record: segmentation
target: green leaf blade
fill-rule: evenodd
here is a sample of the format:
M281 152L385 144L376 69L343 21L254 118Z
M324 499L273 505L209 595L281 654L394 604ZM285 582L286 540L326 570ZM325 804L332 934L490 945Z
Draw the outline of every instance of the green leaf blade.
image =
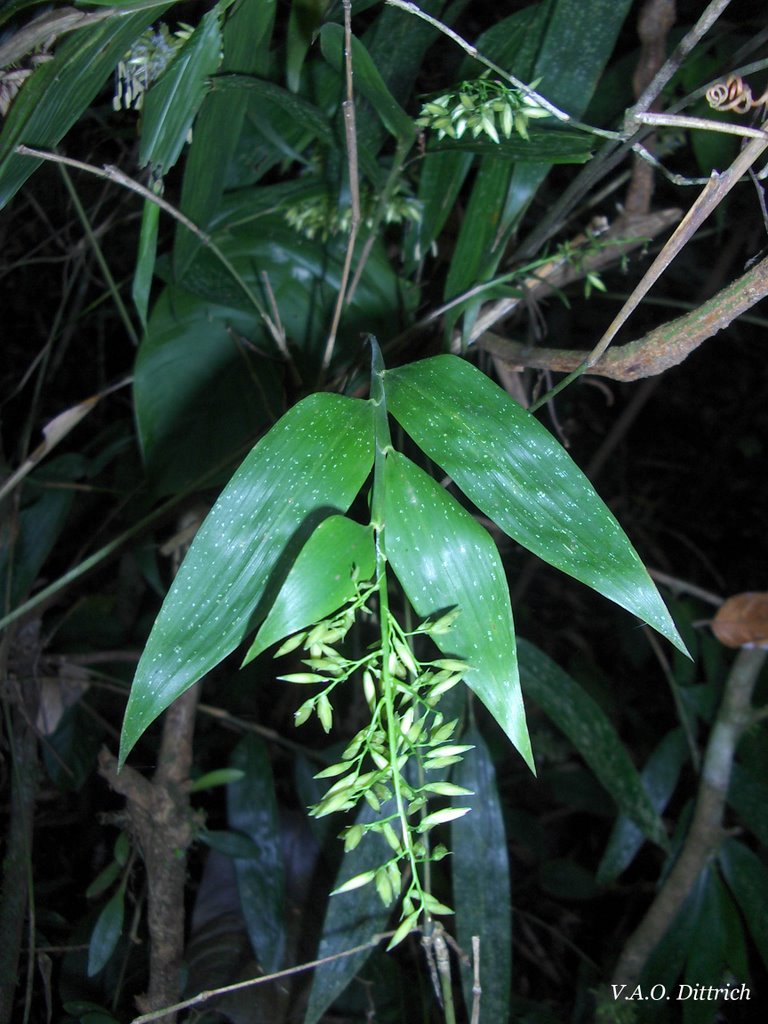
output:
M602 785L614 799L621 812L637 824L644 834L663 849L668 849L669 843L663 824L653 805L639 774L611 723L597 703L561 668L533 645L521 639L517 642L522 685L526 696L531 697L574 745Z
M681 651L687 653L675 626L650 577L619 524L567 453L538 421L472 365L454 356L439 356L387 372L388 408L420 447L448 473L469 498L505 532L550 564L588 585L655 628Z
M361 582L373 576L375 565L375 554L372 529L341 516L332 516L320 524L300 553L245 658L246 664L271 645L328 616L354 597L356 591L353 573L356 569Z
M402 454L391 452L387 455L385 471L385 541L387 557L418 617L424 618L456 605L461 611L449 632L433 638L444 653L457 656L471 665L464 678L468 686L478 695L533 771L533 762L518 677L513 622L507 586L500 558L490 535L433 480Z
M214 505L196 537L157 618L138 666L126 711L121 744L121 764L143 731L168 705L231 652L243 638L276 570L278 574L288 557L293 559L311 527L331 512L345 512L370 471L373 455L370 403L331 394L315 394L291 409L252 450Z

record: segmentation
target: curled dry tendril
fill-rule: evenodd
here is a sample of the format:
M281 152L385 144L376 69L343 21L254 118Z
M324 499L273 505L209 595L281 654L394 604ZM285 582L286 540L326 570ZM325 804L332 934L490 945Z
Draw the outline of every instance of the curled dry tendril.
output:
M723 82L717 83L707 90L706 97L709 104L713 109L721 111L733 111L740 114L745 114L754 109L768 106L768 88L757 99L753 98L752 92L749 86L740 76L732 75Z

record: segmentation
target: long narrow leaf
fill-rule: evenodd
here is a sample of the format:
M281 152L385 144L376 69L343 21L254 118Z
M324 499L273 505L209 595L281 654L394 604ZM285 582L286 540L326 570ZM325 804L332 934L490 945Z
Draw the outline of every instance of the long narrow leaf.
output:
M440 356L386 372L388 409L423 450L447 472L470 499L504 531L547 562L592 587L655 628L682 651L686 650L671 618L645 568L622 529L575 463L542 425L472 365L454 356Z
M372 462L372 428L370 403L329 394L315 394L291 409L252 450L219 498L197 534L154 625L136 672L126 712L121 741L121 764L143 731L170 703L228 655L242 640L262 600L270 587L277 589L311 530L332 511L345 511L368 475Z
M181 201L182 210L194 222L204 229L219 206L228 176L229 166L240 137L247 104L247 94L238 92L209 94L205 99L196 123L192 144L186 160ZM243 0L229 12L223 31L224 56L220 70L260 75L266 71L269 59L269 45L276 9L276 0ZM181 225L177 230L174 252L174 269L180 277L199 247L200 241Z
M455 606L460 613L448 634L434 637L443 652L457 656L470 665L464 681L480 698L533 770L533 761L518 677L514 629L507 585L499 554L489 534L435 481L402 454L390 452L386 461L385 541L387 557L417 615L423 618Z
M479 954L482 1016L489 1021L505 1022L509 1019L512 947L512 915L509 855L494 767L484 739L475 728L462 736L462 741L473 745L474 749L456 766L452 781L472 791L472 797L461 797L461 804L472 808L471 812L451 825L453 892L459 946L468 954L472 951L472 936L480 938ZM470 970L462 969L462 983L468 1014L472 1003L473 975Z
M569 738L601 783L614 799L622 812L639 826L647 837L666 850L669 844L664 826L654 808L637 771L615 730L599 706L570 676L533 645L521 639L517 644L522 684L525 694L534 700L554 723Z

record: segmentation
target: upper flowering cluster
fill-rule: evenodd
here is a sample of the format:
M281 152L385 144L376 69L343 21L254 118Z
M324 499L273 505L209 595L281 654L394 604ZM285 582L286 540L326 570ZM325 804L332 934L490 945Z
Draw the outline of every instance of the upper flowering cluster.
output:
M482 77L460 83L449 92L430 100L424 104L416 121L417 126L437 131L439 140L447 136L459 140L468 129L474 138L484 133L498 145L501 135L508 140L514 131L524 139L528 140L528 120L552 116L534 98L497 80ZM532 88L536 88L537 82L532 84Z

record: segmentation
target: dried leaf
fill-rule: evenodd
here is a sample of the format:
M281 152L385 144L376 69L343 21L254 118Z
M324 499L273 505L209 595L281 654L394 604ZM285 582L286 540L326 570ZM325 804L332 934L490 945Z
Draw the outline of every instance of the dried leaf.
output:
M712 622L712 630L720 642L728 647L768 647L768 592L746 592L730 598L719 609Z

